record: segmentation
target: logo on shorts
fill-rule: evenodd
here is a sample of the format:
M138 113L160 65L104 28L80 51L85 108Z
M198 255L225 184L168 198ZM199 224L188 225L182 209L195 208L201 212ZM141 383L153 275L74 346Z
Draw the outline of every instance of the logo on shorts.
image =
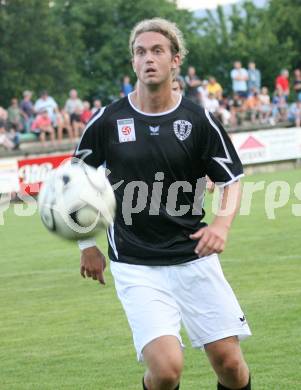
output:
M246 324L247 320L246 322L246 318L244 314L243 316L238 318L240 319L242 325Z
M175 134L179 140L183 141L188 138L190 134L192 129L192 125L189 121L183 120L178 120L173 123L173 127Z
M120 143L136 141L135 129L134 122L134 118L131 118L127 119L117 120L118 134Z

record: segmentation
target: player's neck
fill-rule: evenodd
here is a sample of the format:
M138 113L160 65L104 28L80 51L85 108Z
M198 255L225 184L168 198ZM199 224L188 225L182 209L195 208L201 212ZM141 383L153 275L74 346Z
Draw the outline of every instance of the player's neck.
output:
M172 92L171 86L156 89L152 90L146 88L142 86L138 86L137 90L131 94L131 102L137 109L146 113L156 113L165 112L170 110L178 104L180 98L179 94Z

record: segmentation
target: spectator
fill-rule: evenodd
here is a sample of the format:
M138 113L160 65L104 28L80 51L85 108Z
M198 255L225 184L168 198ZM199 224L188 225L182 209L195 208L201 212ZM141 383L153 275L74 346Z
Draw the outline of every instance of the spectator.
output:
M294 82L294 90L296 94L298 102L299 101L301 100L301 71L300 69L296 69L294 72L294 77L295 75Z
M287 69L283 69L281 72L281 74L277 76L275 84L275 88L278 92L280 87L281 88L286 99L287 102L289 94L290 93L289 80L289 73Z
M297 102L293 103L290 107L288 114L288 118L290 122L295 123L293 124L297 127L300 127L301 125L301 100L297 100Z
M90 111L92 111L92 115L96 114L94 113L96 112L102 108L102 103L100 99L94 99L93 104L92 110Z
M90 105L89 101L84 101L83 104L83 110L80 118L82 123L86 125L92 116L92 112L90 108Z
M203 80L201 85L197 88L198 94L198 104L200 104L203 108L205 105L206 100L208 97L208 90L207 88L208 84L208 80Z
M7 111L2 107L0 105L0 121L4 122L6 125L8 114L7 116Z
M32 132L36 134L39 138L43 146L45 145L46 135L47 134L49 134L52 144L54 144L55 136L55 131L52 125L51 119L48 112L47 108L43 108L39 113L35 119L32 124Z
M243 109L245 113L245 118L250 119L252 124L255 124L257 120L260 116L260 111L261 103L257 92L255 88L251 91L251 94L245 101L243 105Z
M32 92L27 90L23 92L23 99L21 102L20 107L22 115L23 127L24 131L26 132L30 132L31 126L34 119L34 115L35 113L33 104L31 100L32 96Z
M248 78L248 73L246 69L242 67L241 62L239 61L235 61L234 63L234 67L231 72L232 85L232 89L234 93L234 94L238 95L242 98L246 98L248 93L248 88L247 84Z
M41 92L41 95L39 99L35 102L34 109L36 113L40 113L45 110L47 110L52 125L56 124L55 123L56 117L56 113L58 110L58 106L56 102L52 97L47 94L49 93L45 90Z
M1 144L4 148L9 150L18 149L19 145L19 138L18 133L16 133L13 131L7 132L6 128L5 127L5 123L1 118L0 120L0 146Z
M224 126L229 126L230 124L231 118L231 114L227 98L222 98L222 99L220 102L220 106L218 111L217 116Z
M238 93L234 93L233 98L233 99L229 101L230 110L231 116L231 121L230 119L231 126L235 127L242 124L243 114L244 113L243 104L244 100L243 99Z
M263 123L268 123L272 110L271 106L271 102L268 89L267 87L262 87L261 92L259 95L260 105L260 122Z
M74 137L77 138L81 135L84 129L85 125L82 121L81 118L82 112L83 112L81 107L77 106L75 109L75 111L71 114L70 119Z
M251 61L248 65L248 91L250 95L255 88L258 94L261 88L261 73L256 67L256 66L255 62Z
M7 111L8 117L7 122L8 120L8 127L9 129L13 129L18 132L22 130L22 113L20 108L18 104L18 99L16 98L12 98L11 100L11 104L8 109Z
M121 90L121 95L122 97L129 96L127 95L133 91L133 87L131 83L130 84L130 79L128 75L125 75L123 79Z
M180 77L178 76L173 80L172 85L172 89L173 91L183 95L184 93L185 84L183 83L183 79Z
M66 101L65 104L64 109L70 116L71 117L74 112L77 111L77 112L82 111L83 107L83 104L81 100L78 96L78 93L76 89L71 89L69 93L69 97Z
M196 70L193 66L189 66L188 69L186 77L185 75L186 91L186 97L193 101L194 103L199 104L199 94L198 87L202 84L200 79L199 78L196 74Z
M218 112L219 108L219 101L218 101L213 93L209 93L208 96L209 97L205 99L204 104L204 108L210 112L214 114Z
M282 88L279 84L274 94L272 102L272 113L271 124L274 124L279 121L286 121L287 119L287 104L286 97Z
M216 99L221 100L222 98L223 90L221 86L216 80L214 77L210 76L208 81L207 90L208 94L213 94Z
M57 134L58 145L59 143L60 145L63 137L64 130L66 131L68 135L71 142L74 142L74 139L73 130L71 126L69 114L63 109L56 111L55 126L55 127Z

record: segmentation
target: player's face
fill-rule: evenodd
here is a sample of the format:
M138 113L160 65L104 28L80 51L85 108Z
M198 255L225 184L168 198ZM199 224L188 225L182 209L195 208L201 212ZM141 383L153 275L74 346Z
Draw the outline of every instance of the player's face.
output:
M163 83L172 77L172 70L177 68L179 65L179 55L172 55L170 42L166 37L159 33L155 32L146 32L141 34L137 37L133 46L133 59L132 61L133 67L139 81L147 85L158 85Z

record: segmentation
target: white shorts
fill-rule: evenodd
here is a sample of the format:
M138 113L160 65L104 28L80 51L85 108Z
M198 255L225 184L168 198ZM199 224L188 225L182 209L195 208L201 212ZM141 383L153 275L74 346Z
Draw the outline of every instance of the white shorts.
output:
M146 344L159 337L167 335L174 335L182 345L180 333L181 321L185 327L193 348L203 348L205 344L235 335L240 339L244 339L251 334L248 324L236 298L222 271L217 254L213 254L181 265L163 266L149 266L128 264L111 261L111 271L113 275L118 296L122 304L132 331L134 343L139 361L143 360L142 352Z

